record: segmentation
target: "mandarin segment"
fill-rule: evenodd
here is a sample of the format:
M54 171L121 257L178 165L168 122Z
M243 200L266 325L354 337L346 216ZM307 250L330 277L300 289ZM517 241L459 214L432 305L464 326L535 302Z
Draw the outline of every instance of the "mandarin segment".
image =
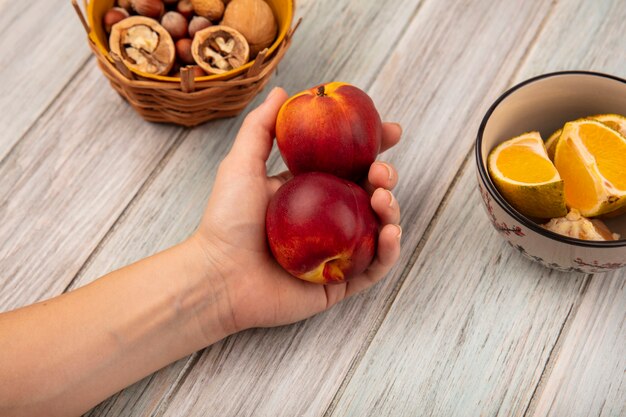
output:
M555 164L565 183L565 194L566 202L569 207L578 209L583 216L590 217L607 214L623 208L626 203L626 139L619 133L603 123L588 119L582 119L572 122L566 123L557 144L555 156Z
M538 132L530 132L511 139L501 144L492 151L488 159L488 168L495 185L509 203L521 213L527 216L537 218L544 218L561 217L567 213L564 196L563 183L556 169L548 157L542 140Z
M589 119L596 120L615 130L621 134L621 135L626 137L626 117L615 114L601 114L599 115L590 116L584 119ZM562 128L555 132L546 140L545 144L550 160L554 161L556 146L562 132Z
M562 129L559 129L556 131L546 140L545 145L549 159L554 162L554 159L556 150L556 146L562 132Z

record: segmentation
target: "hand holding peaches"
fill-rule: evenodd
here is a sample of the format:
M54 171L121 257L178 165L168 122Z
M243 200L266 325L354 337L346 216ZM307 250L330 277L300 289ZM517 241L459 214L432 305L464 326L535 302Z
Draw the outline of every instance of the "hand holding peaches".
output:
M301 195L329 201L332 206L325 214L328 220L335 215L334 221L342 227L343 236L331 233L331 224L325 220L301 235L300 239L306 239L318 230L326 233L323 237L327 248L335 247L339 254L350 254L344 261L331 253L322 251L322 258L336 258L327 268L331 276L337 276L338 271L352 276L351 280L334 285L319 285L295 278L278 263L270 251L266 231L266 217L271 200L285 183L285 192L304 179L294 178L294 184L288 185L293 175L287 171L272 177L267 176L266 162L272 148L279 110L288 98L284 90L277 88L270 93L265 102L247 116L229 153L221 163L204 217L194 237L202 246L211 270L219 271L216 277L209 277L228 298L232 314L225 318L235 331L253 327L267 327L295 322L325 310L343 299L373 285L384 277L398 259L400 252L400 209L391 192L398 180L397 171L387 163L372 161L365 179L359 185L332 178L338 189L347 188L351 199L331 197L342 191L331 191L331 186L322 181L314 181L312 187L319 193L313 196L307 191ZM383 152L400 141L401 129L398 124L382 123L380 127L380 142L378 151ZM312 205L310 200L295 198L302 205L320 208L319 204ZM329 178L329 174L311 174L315 177ZM352 269L343 269L353 261ZM361 237L374 235L372 239Z

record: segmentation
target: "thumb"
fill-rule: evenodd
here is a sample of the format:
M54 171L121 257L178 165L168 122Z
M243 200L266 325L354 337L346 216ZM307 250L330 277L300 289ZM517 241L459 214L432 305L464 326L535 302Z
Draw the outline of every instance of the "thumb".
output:
M243 163L253 168L261 164L264 168L272 148L273 140L275 136L275 124L278 113L283 103L287 100L288 96L284 89L276 86L268 95L263 103L247 115L241 127L229 154L229 157Z

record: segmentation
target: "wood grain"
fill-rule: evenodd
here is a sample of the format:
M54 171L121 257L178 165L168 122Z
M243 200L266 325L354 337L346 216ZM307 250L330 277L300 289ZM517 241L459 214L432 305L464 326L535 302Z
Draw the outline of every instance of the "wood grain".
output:
M322 415L332 402L335 394L377 326L377 322L385 313L403 268L407 264L427 225L471 144L473 133L461 137L453 132L464 131L469 119L479 120L478 108L485 100L488 90L502 88L506 85L549 8L549 4L516 3L516 15L520 19L511 26L495 18L512 6L475 2L469 5L425 1L370 88L385 118L402 122L405 127L405 143L390 154L403 176L398 198L408 214L403 221L406 239L400 266L380 286L306 322L277 329L246 332L205 350L161 415L287 416L300 415L307 416ZM489 36L500 39L497 48L482 53L478 50L468 51L465 45L485 41ZM458 108L473 109L471 113L459 112Z
M72 288L82 285L113 269L120 267L175 243L186 237L197 224L211 189L218 163L230 147L231 142L243 120L241 116L235 119L211 123L194 129L149 181L149 185L143 190L83 269ZM352 1L338 3L310 1L298 1L298 12L304 19L294 39L294 44L279 67L279 73L271 85L281 85L292 93L319 83L337 78L360 85L367 85L376 74L379 67L385 64L385 58L389 48L401 33L411 15L404 15L394 26L384 23L392 16L392 10L387 8L385 13L367 3ZM89 416L105 416L147 415L157 412L161 399L168 398L170 388L177 388L175 381L185 374L186 361L180 361L123 391L94 409ZM410 0L399 5L406 9L417 8L418 1ZM280 157L274 152L272 166L274 170L281 169ZM350 22L351 32L345 32L343 21ZM254 104L258 104L263 97L259 97ZM191 358L191 366L197 358Z
M592 416L607 417L626 415L626 272L618 272L605 276L594 276L575 314L571 319L559 350L555 355L552 367L549 369L544 386L540 388L536 407L530 416L566 416L575 417Z
M86 42L86 35L68 0L5 1L0 3L0 81L0 124L4 134L0 142L0 161L6 154L53 101L75 74L86 62L90 54Z
M408 415L412 416L469 415L510 416L523 414L565 319L577 298L584 276L554 272L532 263L508 247L490 225L475 188L475 176L473 165L469 164L415 264L379 330L332 413L337 416Z
M579 301L579 307L569 320L543 376L527 415L536 416L626 416L626 271L621 271L608 275L597 275L592 278L587 290ZM610 1L595 3L578 1L573 4L558 4L551 23L543 37L542 47L533 52L527 64L527 72L534 73L543 65L552 70L575 68L587 68L626 77L626 40L624 36L623 23L626 18L626 5L620 1Z
M99 241L111 227L148 176L154 169L182 130L178 128L145 123L109 88L95 65L91 65L76 76L64 92L29 131L0 166L0 281L0 309L7 310L61 293L68 285Z
M403 207L404 246L401 261L384 283L328 312L296 325L241 333L155 373L92 410L90 416L179 415L261 416L390 414L461 415L477 409L493 415L522 414L561 331L561 339L531 409L537 415L560 415L582 411L609 416L624 414L624 301L623 274L602 282L594 278L581 298L582 278L547 272L506 249L489 229L477 200L469 167L445 205L439 205L472 143L478 121L490 101L513 80L551 70L579 67L623 74L626 63L623 30L626 9L621 1L588 2L577 0L567 2L388 0L382 2L298 0L298 12L306 18L273 84L285 85L292 93L320 82L338 79L369 88L384 117L404 123L404 144L384 157L396 163L403 177L396 194ZM109 271L182 240L195 226L210 190L217 164L228 148L243 117L212 123L192 131L142 122L108 86L92 61L80 70L88 54L82 30L67 2L13 2L0 2L0 123L9 133L0 145L0 222L0 310L10 309L84 284ZM274 151L269 163L273 172L283 165ZM438 209L443 213L427 235L423 235ZM57 78L40 69L48 63L60 72Z
M552 351L558 343L567 318L575 316L580 299L581 278L552 273L524 260L504 245L487 224L474 187L473 161L471 157L464 177L454 190L414 267L409 274L393 306L351 380L347 384L332 415L524 415ZM593 6L582 2L561 2L551 14L515 79L519 81L539 73L568 68L596 69L623 75L626 61L620 53L626 46L620 31L623 3L616 1L603 3L601 7L592 11ZM607 411L605 415L613 415L623 407L624 368L622 359L626 354L623 332L623 300L604 299L601 308L621 312L609 316L611 323L606 335L599 330L592 336L607 343L608 360L587 350L579 353L589 364L573 370L577 347L570 347L567 360L557 356L555 367L563 360L567 363L560 368L603 379L603 385L569 379L570 393L557 389L563 381L549 376L544 394L539 396L538 412L544 412L548 405L557 403L550 416L573 415L575 404L585 404L580 415L594 415ZM594 361L605 361L601 369L592 368ZM573 325L586 326L580 318ZM522 293L523 302L514 301ZM568 338L561 349L568 349Z

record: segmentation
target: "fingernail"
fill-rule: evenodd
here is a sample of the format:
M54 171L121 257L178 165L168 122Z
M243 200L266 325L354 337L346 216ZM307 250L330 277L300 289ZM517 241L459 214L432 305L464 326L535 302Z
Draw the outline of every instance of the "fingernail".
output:
M402 125L400 123L396 122L390 122L394 125L397 126L400 131L401 136L403 132L403 130Z
M388 190L386 190L389 195L390 198L388 206L391 207L393 207L395 200L395 199L392 192Z
M378 162L379 165L384 166L388 173L388 181L390 181L390 183L393 179L393 169L387 164L383 162Z
M401 239L402 233L402 229L400 225L396 225L397 229L398 229L398 233L396 237L399 241Z
M268 102L276 93L279 87L274 87L267 96L264 102Z

